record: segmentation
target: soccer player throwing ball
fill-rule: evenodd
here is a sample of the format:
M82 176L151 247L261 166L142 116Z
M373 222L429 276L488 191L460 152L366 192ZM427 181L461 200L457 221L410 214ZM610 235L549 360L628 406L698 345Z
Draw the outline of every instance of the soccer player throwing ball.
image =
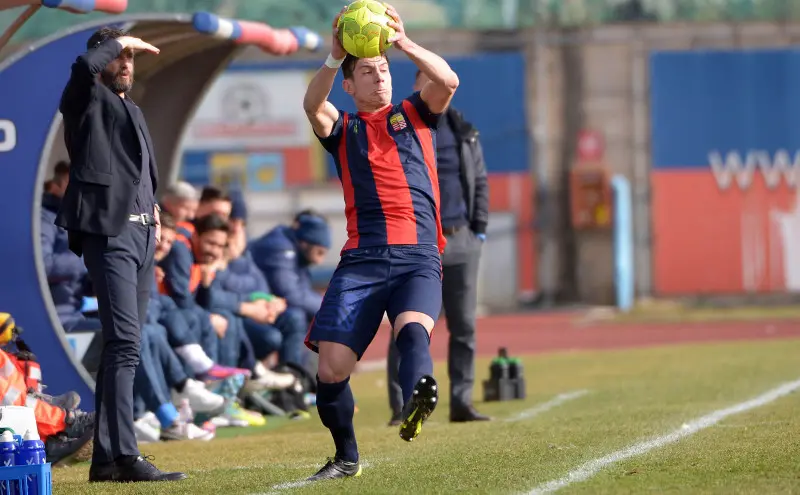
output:
M439 216L439 195L434 142L436 125L460 83L456 74L443 59L407 38L401 19L394 8L387 5L388 25L397 32L389 41L408 56L430 80L423 88L396 105L392 105L392 84L388 57L357 58L346 53L337 37L338 14L334 21L331 54L310 82L304 100L304 109L321 144L333 156L344 191L348 238L320 308L309 329L305 344L319 354L317 407L322 423L330 430L336 447L336 455L309 481L359 476L361 471L353 424L354 400L348 381L352 371L373 339L386 312L390 320L401 357L399 375L405 405L400 437L407 441L414 440L439 399L429 351L430 335L441 308L441 254L446 247ZM327 99L340 66L344 74L343 88L353 99L358 113L345 113L336 109Z

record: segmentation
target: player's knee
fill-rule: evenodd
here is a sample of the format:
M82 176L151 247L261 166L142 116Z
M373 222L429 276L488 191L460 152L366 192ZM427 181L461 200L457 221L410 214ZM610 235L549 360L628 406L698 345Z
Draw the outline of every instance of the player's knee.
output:
M429 335L432 331L434 326L434 320L430 316L420 312L412 311L408 311L400 314L396 317L393 329L394 336L396 338L401 330L408 324L415 323L422 325Z
M317 373L319 380L324 383L338 383L347 379L351 374L357 362L357 356L350 348L342 344L331 342L319 342L319 352L318 369Z
M317 372L318 378L320 382L327 383L338 383L343 381L347 379L349 375L340 371L335 369L335 367L324 365L321 362Z

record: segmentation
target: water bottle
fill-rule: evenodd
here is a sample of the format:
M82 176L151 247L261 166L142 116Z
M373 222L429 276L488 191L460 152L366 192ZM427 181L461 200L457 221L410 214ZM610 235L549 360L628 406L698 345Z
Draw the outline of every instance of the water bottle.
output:
M509 378L509 367L506 348L500 348L498 352L498 357L494 358L490 366L490 373L491 379L496 381Z
M523 374L523 366L521 360L518 358L511 358L508 360L509 368L509 379L517 379L522 378Z
M18 445L14 435L13 430L7 429L0 436L0 466L5 467L15 466L16 454L18 449ZM0 482L0 492L5 493L9 492L14 493L17 491L15 487L16 482L4 480Z
M13 432L9 430L5 430L0 437L0 466L6 467L7 466L14 466L16 457L17 445Z
M44 464L46 460L45 448L44 444L39 437L37 432L28 430L23 438L22 444L19 449L16 461L17 465L29 465ZM26 480L29 495L38 495L38 484L36 478L32 475L28 475Z
M46 462L45 448L43 443L39 437L37 432L28 430L23 437L22 443L17 452L16 463L18 465L27 465L42 464Z

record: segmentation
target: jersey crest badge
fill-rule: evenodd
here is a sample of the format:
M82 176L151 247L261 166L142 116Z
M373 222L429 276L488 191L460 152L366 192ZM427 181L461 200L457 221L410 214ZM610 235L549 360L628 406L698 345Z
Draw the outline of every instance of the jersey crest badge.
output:
M400 113L396 113L390 117L390 122L392 127L395 131L399 131L407 127L407 124L402 114Z

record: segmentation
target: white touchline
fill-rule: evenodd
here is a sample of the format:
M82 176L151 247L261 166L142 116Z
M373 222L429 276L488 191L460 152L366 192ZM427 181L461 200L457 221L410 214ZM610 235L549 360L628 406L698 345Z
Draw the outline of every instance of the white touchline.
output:
M549 401L538 405L532 408L523 411L516 415L506 419L505 421L509 422L518 421L531 418L569 401L581 397L589 392L585 390L572 391L574 392L563 393L558 395Z
M530 491L529 495L549 493L566 487L574 483L585 481L590 478L609 465L629 458L645 454L650 451L670 444L714 425L727 417L766 405L780 398L800 389L800 379L795 381L786 383L750 400L736 404L730 407L718 410L685 424L668 434L638 443L600 458L589 461L561 478L542 484Z
M299 488L301 488L314 482L305 479L277 484L271 487L270 491L263 494L256 494L259 495L275 495L281 491ZM371 462L367 460L360 461L362 468L367 468L372 467L382 462L388 461L388 459L383 459L380 461L375 460ZM322 467L318 465L316 468Z

